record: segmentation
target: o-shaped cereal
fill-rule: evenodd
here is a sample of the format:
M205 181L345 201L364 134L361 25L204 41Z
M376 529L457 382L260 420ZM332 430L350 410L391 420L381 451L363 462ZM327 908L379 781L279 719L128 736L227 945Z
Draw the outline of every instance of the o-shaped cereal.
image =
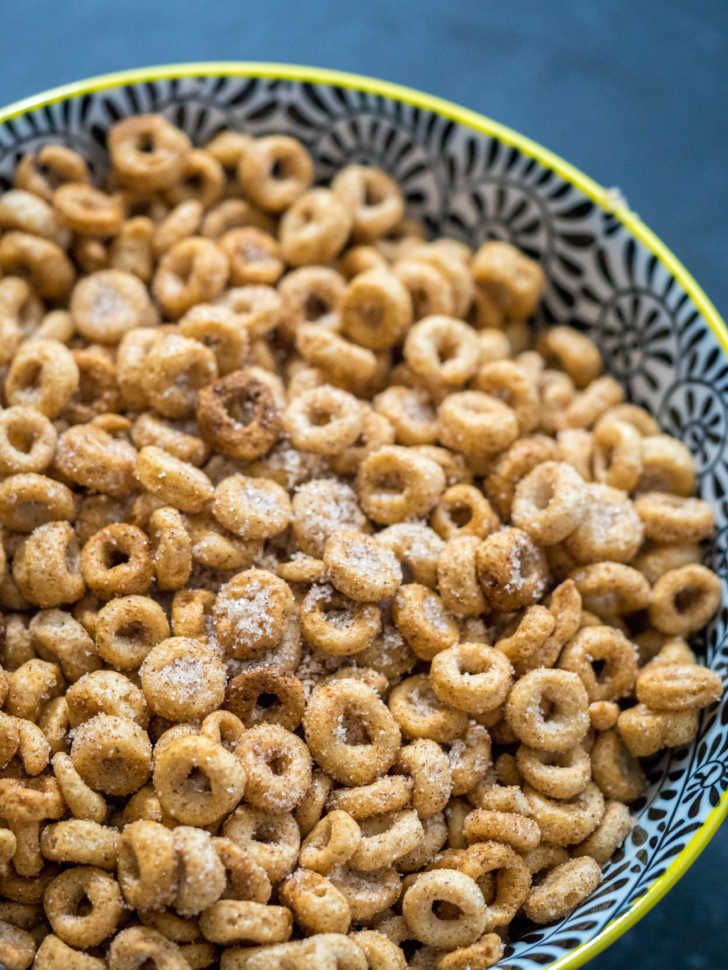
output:
M141 529L129 524L118 522L100 529L84 545L81 555L81 569L84 579L91 590L104 599L119 595L144 594L152 581L153 572L147 537Z
M381 169L363 165L352 164L344 167L337 173L332 182L332 190L353 213L353 235L355 239L368 242L385 235L399 223L404 213L404 202L401 191L396 182Z
M657 492L648 492L637 497L634 504L635 509L643 523L645 535L648 539L662 543L699 542L712 536L715 526L713 513L711 507L701 499Z
M527 785L524 790L532 814L538 823L544 841L562 846L569 846L584 841L597 827L601 821L605 810L604 797L595 782L589 782L581 793L569 800L552 799L536 791Z
M75 325L79 333L92 343L117 344L125 333L136 327L155 325L158 319L157 313L150 299L144 283L132 274L116 269L109 269L93 273L80 279L73 290L70 303L70 310Z
M308 643L326 653L336 656L347 656L360 653L371 646L381 629L381 609L371 603L357 602L346 597L327 584L312 586L301 604L300 612L301 632Z
M304 145L293 137L273 135L241 142L237 174L246 194L257 205L268 212L279 212L290 207L306 190L313 181L313 163Z
M707 707L714 703L721 697L723 690L722 680L718 673L694 663L662 663L657 665L653 662L640 672L636 681L636 692L639 702L655 710L670 711L680 711Z
M467 726L467 714L442 702L435 693L429 677L425 674L418 674L404 680L395 686L390 693L388 702L392 714L406 736L412 738L427 738L442 743L448 742L462 734Z
M487 713L502 705L508 696L513 680L513 670L507 657L501 652L482 643L460 643L441 651L433 658L430 671L430 677L435 694L442 702L476 716Z
M375 268L355 276L350 282L340 302L340 317L343 331L354 343L372 350L387 350L399 342L412 322L412 304L409 292L397 275L385 268Z
M407 335L403 350L405 360L413 372L426 383L450 389L464 386L476 372L480 357L480 347L475 331L465 323L453 317L443 316L430 316L422 319L412 326Z
M43 473L53 459L57 440L57 432L51 421L42 412L31 406L16 405L8 408L0 413L0 473L6 476L28 472Z
M344 246L351 228L351 216L348 210L330 190L314 187L295 201L282 217L279 229L279 236L282 254L286 262L294 266L329 263L334 260Z
M169 636L169 625L163 609L152 598L140 596L129 596L114 599L105 604L97 614L94 635L99 656L107 663L119 670L133 670L139 666L152 647Z
M146 728L149 717L149 712L143 695L139 688L126 676L113 670L96 670L81 677L69 687L66 693L66 714L69 724L74 728L98 714L105 714L127 718Z
M49 418L54 419L69 402L79 387L80 373L72 354L61 342L54 340L33 340L23 344L13 358L5 382L5 394L9 404L35 408Z
M108 136L108 146L114 170L124 184L147 192L157 189L169 187L180 179L190 146L187 136L170 122L156 114L138 115L120 120L111 129Z
M228 530L246 541L271 539L285 530L291 518L291 507L287 492L273 480L231 474L217 485L211 510L216 519Z
M261 723L276 723L290 731L295 730L301 722L305 704L303 683L291 673L273 667L263 666L259 668L243 671L229 682L226 695L226 707L236 715L246 727Z
M175 854L173 832L165 826L155 821L145 819L128 823L121 834L118 856L118 880L126 902L132 907L151 911L162 909L174 901L177 885L177 862Z
M649 619L653 626L663 634L685 636L703 627L715 614L721 603L721 586L719 577L712 571L697 563L690 563L666 572L658 578L652 590L652 598L649 608Z
M288 584L272 573L259 569L251 569L239 573L226 583L219 591L212 611L217 639L228 655L243 660L259 656L280 643L285 633L294 605L293 595Z
M429 660L441 651L452 646L457 642L459 634L458 626L453 616L449 614L439 596L425 586L414 582L403 586L398 590L392 605L392 615L395 625L407 643L420 659Z
M586 485L576 470L565 462L549 462L539 464L517 484L512 505L511 518L514 525L524 530L540 545L552 545L562 541L578 526L586 510L588 492Z
M122 902L120 890L116 880L103 870L91 867L77 866L63 871L48 884L44 894L44 910L54 932L68 945L81 949L95 947L114 933L122 914ZM82 904L86 900L90 911L82 912Z
M440 442L445 446L466 455L471 462L486 461L512 444L518 436L518 422L515 412L498 398L479 391L461 391L447 396L438 409L439 433Z
M233 458L251 461L267 453L278 438L282 424L280 404L272 388L254 368L246 368L232 372L205 387L198 394L196 415L202 437L217 450Z
M154 713L171 721L188 721L199 720L219 707L225 698L226 674L223 662L215 652L197 640L184 637L173 637L164 640L153 647L146 656L139 670L140 681L146 699Z
M140 788L146 781L150 773L152 749L147 733L137 724L126 717L99 714L77 726L72 743L70 755L76 770L86 784L94 789L113 796L130 794Z
M151 928L143 926L131 926L117 934L112 941L108 953L108 962L109 970L141 970L145 963L152 962L153 965L163 967L167 970L188 970L190 965L184 957L180 947L161 933Z
M536 923L543 924L556 922L566 917L597 888L601 880L601 870L599 864L587 855L577 859L572 859L550 870L544 878L531 892L524 905L524 911L527 917Z
M299 737L277 724L258 724L248 730L237 745L235 752L243 767L247 778L245 793L246 800L255 807L272 812L290 812L303 798L311 782L311 758L308 748Z
M240 761L223 747L203 735L185 735L174 738L155 752L153 783L162 806L182 824L204 826L218 821L235 807L242 797L246 780L245 773ZM201 785L198 780L201 774L207 782Z
M501 612L511 612L529 605L539 599L545 591L548 579L548 568L544 554L527 533L517 528L505 528L486 537L476 549L476 568L482 591L490 607Z
M364 409L358 399L344 390L325 384L299 393L289 404L283 416L283 424L294 445L299 449L325 455L335 455L353 443L361 432Z
M538 669L529 672L517 680L510 693L506 706L506 720L520 741L539 751L558 752L568 751L581 741L589 730L588 696L580 678L574 673L562 670ZM550 707L549 715L543 714L546 707Z
M223 834L243 850L249 858L264 870L271 882L278 882L290 872L296 863L300 846L300 832L294 816L290 813L272 813L247 806L241 806L223 823Z
M358 602L374 602L389 598L397 591L402 579L402 570L394 553L370 536L355 530L339 530L329 537L324 548L323 561L331 582L343 594Z
M591 779L592 767L589 755L579 744L567 752L551 752L539 751L521 744L516 753L516 761L518 769L527 783L536 790L552 798L570 799L581 793Z
M303 717L303 724L306 740L315 760L326 772L342 784L351 785L367 784L386 772L395 761L400 745L400 731L391 713L372 688L366 686L363 682L350 679L341 679L321 685L312 694Z
M634 506L625 493L604 484L593 484L588 486L588 495L586 512L575 530L564 541L565 549L580 562L585 563L606 561L627 562L633 558L642 543L644 532L642 522Z
M302 844L299 861L303 867L326 875L336 866L346 864L356 850L361 839L361 831L356 821L345 811L334 809L326 814L307 835Z
M589 626L579 631L576 635L564 648L559 659L559 667L577 674L584 685L590 701L617 700L630 694L633 689L637 672L637 655L635 647L618 629L608 626ZM595 662L603 664L603 668L597 676L593 666Z
M357 490L360 502L367 515L379 524L388 525L410 518L426 515L436 503L445 486L445 477L441 468L435 461L402 446L385 446L370 454L361 465L357 479Z
M416 938L427 945L448 950L473 943L484 932L486 920L486 908L483 895L475 881L466 874L453 869L439 869L419 874L403 895L402 910L407 926ZM449 919L440 918L435 911L436 903L449 904L457 915Z
M324 875L301 868L296 870L279 888L280 900L292 909L297 920L307 932L318 933L334 932L343 934L348 931L351 919L351 910L345 897Z
M644 793L646 786L646 778L638 761L626 748L617 730L612 729L601 733L597 737L590 754L592 775L594 780L606 798L616 799L626 803L634 801Z

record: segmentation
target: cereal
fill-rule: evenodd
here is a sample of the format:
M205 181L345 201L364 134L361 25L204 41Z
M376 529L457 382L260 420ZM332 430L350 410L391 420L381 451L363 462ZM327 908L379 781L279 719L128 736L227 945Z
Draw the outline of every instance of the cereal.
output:
M109 176L95 181L82 157L61 145L46 145L20 159L13 188L0 195L0 348L6 408L0 413L0 601L4 612L0 712L0 962L13 970L136 970L140 968L258 970L273 966L463 970L497 964L516 925L559 921L587 898L632 827L630 806L647 788L640 759L696 739L700 714L724 692L719 675L700 665L684 637L703 629L721 605L721 579L703 564L701 543L714 534L713 511L696 495L696 461L623 393L588 335L559 323L533 336L528 326L547 284L542 266L509 243L488 241L474 252L456 239L425 240L425 226L405 216L403 192L386 171L354 163L320 183L307 148L293 137L222 131L199 148L161 114L119 120L108 133Z

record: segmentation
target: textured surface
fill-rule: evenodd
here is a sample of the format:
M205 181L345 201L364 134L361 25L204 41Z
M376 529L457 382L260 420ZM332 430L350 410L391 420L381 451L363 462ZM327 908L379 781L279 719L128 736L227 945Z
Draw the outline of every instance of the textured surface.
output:
M726 285L721 273L720 222L726 209L726 188L717 181L724 154L717 143L726 83L718 5L692 4L690 13L662 4L659 24L651 25L617 4L609 4L609 14L587 3L564 30L564 17L539 15L536 5L520 5L520 23L475 4L459 4L457 14L435 14L428 28L402 2L394 13L371 3L368 21L347 14L346 6L313 5L304 13L290 13L290 28L283 34L278 14L287 5L273 2L267 6L265 22L243 6L195 21L193 3L183 13L161 3L145 15L131 36L132 5L119 3L107 11L88 4L69 3L70 18L61 31L44 16L44 2L10 11L0 43L0 76L5 100L97 71L157 61L231 57L294 60L355 69L406 82L464 102L534 136L609 184L620 184L632 203L687 263L721 309L726 307ZM687 878L651 916L593 965L602 970L632 961L642 968L682 966L693 968L720 966L718 926L725 920L725 905L718 897L718 871L726 853L719 838ZM641 57L648 29L650 48L660 55L653 61ZM88 30L96 30L103 41L89 45ZM556 18L562 28L557 36L552 29ZM672 98L666 94L668 83L676 89ZM59 44L59 32L69 40Z

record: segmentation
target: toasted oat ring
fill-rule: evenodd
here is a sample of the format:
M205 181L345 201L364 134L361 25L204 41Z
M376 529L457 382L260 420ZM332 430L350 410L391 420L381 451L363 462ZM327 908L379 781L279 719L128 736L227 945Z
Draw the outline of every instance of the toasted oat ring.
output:
M512 689L506 705L506 718L512 729L521 742L540 751L557 752L568 751L583 739L589 729L588 696L580 678L574 673L562 670L538 669L526 674L517 681ZM546 703L552 706L551 712L545 717L542 708Z
M398 224L404 213L404 201L399 187L396 182L381 169L368 166L351 164L341 169L334 178L331 186L333 191L353 213L353 234L355 239L368 242L385 235Z
M201 389L198 395L197 418L202 436L216 449L233 458L251 461L266 454L277 440L282 425L280 409L270 386L261 379L253 369L247 368L229 374Z
M173 739L155 754L153 784L163 808L183 824L203 826L217 822L236 806L242 796L246 780L243 768L239 760L221 746L203 735L182 735ZM194 778L201 773L207 778L207 785L202 790Z
M303 867L326 875L336 866L345 865L355 852L361 839L361 831L356 821L345 811L334 809L326 814L307 835L302 844L299 861Z
M290 207L309 187L313 179L313 165L310 157L304 146L297 139L278 135L254 139L241 143L237 174L246 194L262 209L272 212L279 212Z
M430 674L433 691L442 702L476 716L488 713L504 703L512 686L513 672L509 659L500 651L481 643L460 643L438 653L432 660Z
M94 236L112 236L117 234L121 228L124 214L124 208L120 197L108 195L88 184L82 183L67 183L56 190L53 197L53 204L63 223L75 233Z
M131 907L147 910L158 910L172 904L177 886L176 860L172 832L165 826L152 820L139 820L126 825L121 835L118 856L118 879L126 901Z
M343 331L354 343L372 350L386 350L398 343L412 322L412 305L408 290L396 275L387 269L375 268L354 277L350 282L340 302L340 318Z
M464 873L453 869L439 869L419 874L405 893L402 900L403 914L408 927L416 938L427 945L448 950L474 943L486 928L486 907L482 893L473 879ZM455 915L448 919L441 918L433 911L436 902L449 904Z
M538 791L552 798L570 799L577 796L584 790L591 778L591 761L588 753L579 745L564 753L552 753L536 750L521 744L516 753L517 766L525 781Z
M572 859L550 870L543 880L532 890L524 905L524 912L529 919L540 924L554 923L564 918L570 913L594 891L601 881L601 870L599 864L588 855L578 859Z
M388 703L392 713L405 735L411 738L428 738L441 743L450 742L463 733L467 725L467 714L442 702L436 695L431 682L427 674L418 674L403 680L391 690Z
M639 673L636 682L636 692L638 700L652 709L667 711L680 711L707 707L714 703L721 697L723 690L722 680L716 672L694 663L667 663L656 666L651 664Z
M306 740L315 759L324 770L342 784L353 785L367 784L388 770L396 759L400 744L400 731L392 715L373 689L366 686L363 682L350 679L342 679L324 684L315 690L304 713L303 722ZM346 730L340 731L340 718L343 726L349 721L366 740L352 743L347 740Z
M311 756L307 747L299 737L278 724L268 723L253 726L244 735L236 747L235 754L241 763L247 777L245 792L246 800L255 807L266 811L281 813L291 811L300 803L311 783Z
M348 210L330 190L315 187L299 197L282 216L279 231L282 254L287 263L294 266L330 263L338 256L348 237L351 226L351 216Z
M355 396L338 388L325 384L300 393L289 403L283 417L283 424L293 443L299 449L329 456L339 453L354 442L362 429L363 410L361 404Z
M563 541L579 524L586 510L588 493L584 481L572 466L563 462L546 461L536 466L530 473L520 480L516 487L511 512L511 519L514 525L524 530L540 545L551 545Z
M569 800L556 800L549 798L527 785L524 790L533 815L541 828L543 841L567 847L582 842L597 828L604 814L605 808L604 797L595 783L589 782L582 793Z
M245 726L249 727L261 722L276 723L290 731L295 730L300 723L305 706L304 689L300 680L292 674L272 667L262 667L242 672L229 682L226 695L226 707L240 718ZM275 698L274 703L270 703L270 697ZM265 697L266 703L261 703Z
M495 895L487 904L484 930L487 932L498 927L507 925L513 918L527 896L531 885L530 873L523 860L512 847L499 842L488 841L475 843L466 850L462 863L462 870L474 879L480 885L485 884L484 877L495 873Z
M647 492L637 497L634 506L644 526L645 536L657 542L665 543L686 542L698 542L711 536L715 527L713 512L709 505L700 499L657 492Z
M358 871L372 872L393 865L402 857L415 850L424 837L424 831L417 813L411 808L402 811L371 816L360 823L361 838L348 864Z
M160 115L148 114L125 118L114 125L108 134L108 148L115 171L124 184L146 191L169 187L181 177L190 145L186 135Z
M385 775L365 785L335 789L328 796L327 805L330 809L343 810L357 821L377 815L399 811L409 806L412 792L412 781L401 775Z
M379 524L389 525L410 518L427 514L436 503L445 486L445 476L440 466L425 456L414 454L411 449L391 445L380 448L368 456L361 465L357 479L357 486L360 502L367 515Z
M609 626L589 626L579 631L563 650L559 659L560 669L574 672L580 677L590 701L617 700L630 694L633 689L637 672L637 656L635 646L619 630ZM603 662L605 668L597 675L594 670L593 662Z
M81 555L81 568L85 581L94 592L106 599L119 595L144 594L151 583L153 572L147 537L139 528L125 523L115 523L97 531L84 546ZM118 558L122 560L116 564Z
M78 866L63 871L48 884L44 894L44 910L54 932L67 944L79 948L95 947L114 933L122 914L122 900L117 882L106 872L94 867ZM85 899L91 911L82 913L81 904Z
M721 587L719 577L710 570L696 563L692 563L667 571L657 581L652 590L652 601L649 607L649 619L653 626L661 632L672 635L686 635L703 627L712 617L720 606L721 598Z
M524 853L539 846L541 834L538 824L532 819L514 812L502 812L479 808L469 813L464 820L464 834L469 843L482 842L491 840L509 845L519 853Z
M327 585L312 586L301 605L300 614L301 630L306 641L323 652L335 656L347 656L359 653L371 646L381 629L381 609L372 603L354 601L340 593L331 586Z

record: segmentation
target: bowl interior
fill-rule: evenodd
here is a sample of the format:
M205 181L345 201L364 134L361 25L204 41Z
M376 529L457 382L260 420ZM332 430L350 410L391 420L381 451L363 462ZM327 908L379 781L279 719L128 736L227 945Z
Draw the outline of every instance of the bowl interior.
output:
M705 560L726 582L728 539L726 441L728 434L728 361L720 321L706 320L699 292L683 269L651 244L647 231L638 239L620 218L597 203L549 154L488 122L418 95L363 79L257 65L223 66L141 71L134 79L111 78L83 83L47 102L43 96L10 117L0 114L0 188L9 188L16 163L23 153L48 142L63 142L85 155L96 175L104 170L106 130L121 116L148 111L161 111L201 144L225 127L261 134L288 133L300 138L312 153L320 178L327 179L346 162L365 162L383 167L402 184L411 214L424 220L431 230L476 245L491 238L509 240L542 263L550 283L536 323L564 322L585 329L599 344L610 372L624 385L631 400L650 409L666 432L682 439L694 455L700 472L700 494L714 505L718 531ZM601 887L574 913L558 925L525 932L508 950L503 965L521 970L538 966L576 967L639 917L687 867L719 823L728 802L720 797L727 784L728 702L703 714L698 738L691 747L669 751L648 762L649 790L635 809L636 826L624 846L607 865ZM724 675L728 664L725 608L694 646L702 660Z

